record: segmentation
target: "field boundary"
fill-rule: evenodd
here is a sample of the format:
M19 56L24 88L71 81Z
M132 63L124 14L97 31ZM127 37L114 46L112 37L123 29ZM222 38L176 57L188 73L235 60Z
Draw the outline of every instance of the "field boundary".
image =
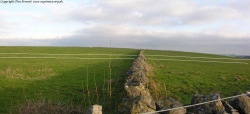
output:
M118 108L118 112L122 114L136 114L147 111L145 112L155 111L156 109L156 107L155 102L148 89L146 88L149 83L149 80L146 75L147 68L146 65L146 59L144 55L143 56L143 51L141 50L138 55L136 59L134 59L133 63L128 72L128 76L124 85L124 88L127 94L126 97L124 97L121 103Z

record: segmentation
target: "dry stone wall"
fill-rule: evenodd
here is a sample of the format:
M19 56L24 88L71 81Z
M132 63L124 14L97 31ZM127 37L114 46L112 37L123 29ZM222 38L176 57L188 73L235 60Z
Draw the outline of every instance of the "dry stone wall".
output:
M149 80L146 75L147 70L146 63L146 58L143 54L143 50L142 52L141 50L138 56L134 61L131 68L129 69L128 73L128 77L125 84L124 83L124 87L127 93L127 95L123 100L118 109L118 112L122 114L137 114L145 112L152 112L158 110L166 109L175 107L182 106L179 102L171 98L166 99L154 100L146 86L149 82ZM176 111L165 112L168 114L185 114L186 110L184 108L183 109L175 110Z
M143 51L140 51L139 55L138 56L134 61L131 68L130 68L128 72L128 76L124 85L124 87L127 93L127 95L123 100L121 104L119 105L118 112L122 114L137 114L145 112L153 112L157 110L162 110L174 108L183 106L181 103L172 98L154 99L153 98L150 93L146 86L149 82L149 80L146 75L147 70L146 63L146 59L144 55L143 56ZM164 112L160 112L160 114L240 114L250 114L250 94L248 91L247 95L235 98L228 102L223 100L218 101L187 108L188 109L182 108L177 108L179 109ZM191 101L191 105L194 104L220 99L220 95L215 93L216 94L204 95L194 95Z
M128 73L128 77L124 86L126 91L127 91L127 97L124 98L118 109L119 114L120 113L127 114L136 114L144 112L148 112L155 111L156 109L155 102L153 99L153 98L149 92L145 87L149 80L146 76L146 59L144 55L143 56L142 52L141 50L138 56L134 61L131 68L129 69Z

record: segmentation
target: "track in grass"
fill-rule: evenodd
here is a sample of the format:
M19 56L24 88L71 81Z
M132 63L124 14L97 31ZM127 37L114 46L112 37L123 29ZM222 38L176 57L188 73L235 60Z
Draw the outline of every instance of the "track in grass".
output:
M174 58L189 58L202 59L216 59L220 60L218 59L232 60L249 60L250 62L250 59L242 59L228 58L221 58L207 57L200 57L186 56L176 56L162 55L147 55L145 56L152 57L161 57Z
M79 59L94 60L110 60L108 59L116 60L114 59L118 60L122 60L135 59L133 58L87 58L73 57L0 57L0 59Z
M147 58L149 59L161 61L176 61L189 62L197 62L210 63L218 63L231 64L249 64L245 62L232 62L218 61L209 61L195 60L187 60L173 59L163 59L151 58ZM235 60L234 58L233 60Z

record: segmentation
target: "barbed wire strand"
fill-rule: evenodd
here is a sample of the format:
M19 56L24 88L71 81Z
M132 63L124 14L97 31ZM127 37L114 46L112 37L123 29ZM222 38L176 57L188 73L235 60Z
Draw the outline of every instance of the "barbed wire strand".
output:
M249 95L247 94L240 94L242 95L237 95L229 97L224 98L220 98L215 100L204 102L191 105L190 105L179 107L169 109L156 111L151 112L141 113L142 114L152 114L160 112L164 112L178 109L183 108L191 107L199 105L201 105L213 102L218 101L229 99L242 96Z

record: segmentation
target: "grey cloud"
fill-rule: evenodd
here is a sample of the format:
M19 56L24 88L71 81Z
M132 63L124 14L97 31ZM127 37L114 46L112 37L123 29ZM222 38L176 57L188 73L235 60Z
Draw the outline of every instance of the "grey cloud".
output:
M248 43L250 40L249 38L237 38L233 39L220 36L212 35L207 35L200 33L193 33L190 37L190 33L185 33L181 34L175 33L163 33L151 32L153 31L148 32L143 30L136 30L141 32L141 34L133 34L133 33L121 35L120 34L116 34L114 29L109 31L105 31L105 27L101 27L103 30L98 29L97 30L98 26L90 28L93 29L88 31L83 29L71 36L66 37L62 37L61 39L52 40L50 45L65 46L76 46L105 47L109 47L109 43L111 40L113 48L114 47L136 48L141 49L155 49L176 50L183 51L200 52L204 53L227 54L233 54L250 55L250 53L248 50L250 47Z
M85 33L84 29L70 36L66 37L62 37L59 39L51 39L41 40L35 39L19 40L15 41L6 39L1 39L0 45L15 45L13 46L19 45L34 46L38 45L43 46L72 46L95 47L109 47L111 42L111 46L114 47L128 48L147 49L173 50L180 51L199 52L203 53L224 54L250 55L249 48L250 50L250 44L249 46L250 39L248 38L230 39L219 36L212 36L201 34L193 34L192 37L187 34L179 34L157 33L150 33L144 32L144 34L134 34L118 35L110 31L109 33L105 33L105 31L97 30L95 33L93 29L90 35L88 31ZM94 29L95 27L91 28Z
M249 4L250 6L250 1L248 0L241 0L240 2L236 0L233 0L228 3L226 5L238 10L238 11L242 12L247 13L249 14L250 12L249 11L250 9Z

